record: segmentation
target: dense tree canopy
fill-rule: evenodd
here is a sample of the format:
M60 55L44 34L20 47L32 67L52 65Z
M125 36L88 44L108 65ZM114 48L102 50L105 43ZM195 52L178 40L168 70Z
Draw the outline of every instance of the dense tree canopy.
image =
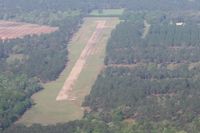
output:
M200 106L199 102L200 98L200 66L199 62L200 58L200 35L199 18L198 13L192 11L200 9L200 1L196 0L93 0L53 0L0 0L0 19L20 21L56 26L60 29L54 33L38 36L28 36L11 40L4 41L0 41L0 133L3 128L5 133L46 133L63 133L63 132L76 133L175 133L179 132L200 133ZM70 39L71 35L76 31L83 17L87 15L92 9L102 9L104 8L124 8L127 10L121 18L121 22L112 33L107 45L105 63L105 68L98 77L92 89L91 93L87 96L83 105L91 108L92 112L85 112L85 116L82 120L70 122L66 124L59 124L52 126L33 125L29 128L22 125L14 125L7 129L5 129L15 121L33 104L30 98L32 94L42 89L40 82L45 82L56 79L67 63L67 43ZM144 21L150 24L150 28L144 37L145 27ZM178 22L185 24L177 27Z
M19 10L25 11L40 10L49 10L53 9L56 10L77 9L83 9L90 10L94 8L117 8L121 7L130 9L135 10L178 10L195 9L199 9L200 5L199 6L199 1L195 0L196 1L184 0L150 0L152 1L146 0L141 0L143 1L135 0L85 0L59 0L56 2L53 0L28 0L30 1L22 0L5 0L7 1L2 0L0 1L1 5L0 5L2 8L0 9Z
M0 95L1 99L0 100L0 129L2 129L9 126L12 122L16 120L23 114L26 109L30 107L32 103L30 99L30 96L34 93L38 91L43 88L37 83L39 82L35 79L30 79L25 75L21 75L15 76L11 74L10 73L8 77L6 74L1 73L0 78Z
M144 17L143 17L138 21L132 20L132 18L120 23L113 32L107 46L107 53L105 61L107 68L99 75L97 80L93 87L91 92L83 105L88 106L92 109L92 114L98 113L102 121L111 122L116 120L112 113L120 112L117 116L123 120L129 119L133 119L137 121L150 121L154 123L161 123L164 121L171 123L173 126L188 132L197 132L200 130L192 130L191 125L194 126L195 121L199 120L200 104L198 103L200 95L200 72L199 55L200 47L199 43L200 39L199 35L200 29L198 23L190 21L185 22L181 25L177 25L177 19L169 21L162 21L158 23L157 21L151 21L151 26L147 34L144 38L143 33L145 32Z
M53 33L52 33L39 36L27 36L22 39L16 39L5 41L1 41L0 44L0 48L3 52L1 54L0 59L5 62L1 64L1 69L5 69L4 71L8 70L14 73L15 74L25 73L26 74L30 77L37 77L44 81L54 80L63 69L64 68L67 61L67 43L70 39L73 32L75 32L80 22L81 22L80 17L67 17L67 18L59 23L58 22L59 29L60 30ZM8 60L9 56L14 55L22 55L22 58L9 62ZM5 67L2 66L7 66Z
M67 57L68 53L67 48L67 44L70 39L72 35L77 29L82 20L81 21L81 16L79 14L71 16L63 16L63 18L56 19L51 25L56 26L60 29L55 32L48 34L26 36L23 38L16 38L16 39L0 41L0 93L0 130L5 128L18 119L32 104L30 98L34 93L38 91L42 88L39 81L44 82L50 81L56 79L64 68L67 63L68 58Z
M151 27L148 35L143 39L142 37L144 26L142 21L136 23L131 21L127 21L120 24L112 35L112 38L109 40L107 50L107 56L105 62L107 64L134 64L139 62L150 63L148 62L161 63L172 63L195 62L199 61L200 56L199 53L200 49L199 45L200 39L200 28L198 24L190 23L186 23L185 26L176 26L176 22L172 23L155 23L151 24ZM116 52L120 52L117 55Z

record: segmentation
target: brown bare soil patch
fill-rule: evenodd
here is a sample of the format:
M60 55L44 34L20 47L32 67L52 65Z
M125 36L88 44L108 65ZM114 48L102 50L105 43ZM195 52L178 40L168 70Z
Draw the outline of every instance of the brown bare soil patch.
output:
M88 58L92 54L95 49L96 48L94 48L97 43L98 40L103 30L106 23L106 21L97 21L97 24L96 29L88 41L80 56L76 62L69 75L65 82L63 87L59 93L56 99L58 101L69 100L73 101L76 100L76 97L71 96L70 92L72 91L76 81L77 81L78 78L85 65Z
M6 40L18 38L22 38L27 35L38 35L54 32L59 29L56 27L52 27L41 25L25 23L20 22L6 21L0 20L0 40Z

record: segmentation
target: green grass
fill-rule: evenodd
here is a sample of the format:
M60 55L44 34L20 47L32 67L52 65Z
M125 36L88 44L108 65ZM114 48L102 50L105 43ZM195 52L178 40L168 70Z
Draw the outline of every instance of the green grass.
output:
M26 58L28 58L24 56L26 55L20 54L12 54L10 55L9 56L6 61L7 61L7 63L11 64L16 61L21 61Z
M114 16L121 16L123 14L124 10L125 9L105 9L103 10L93 10L90 14L90 16L103 17L109 16L107 17Z
M34 123L39 123L45 125L49 124L62 123L67 122L72 120L81 119L83 115L83 111L81 105L86 95L89 94L91 88L96 79L97 76L102 67L105 54L105 49L106 43L111 31L114 27L119 21L118 19L114 18L111 19L107 18L87 18L84 23L82 27L78 32L73 38L71 43L69 46L69 53L70 51L69 57L70 61L65 69L62 73L57 80L51 82L43 85L45 89L35 94L32 98L35 104L31 109L27 111L17 123L22 123L26 125L30 125ZM84 47L90 37L95 29L95 21L100 19L108 19L109 24L108 24L110 28L105 29L101 38L97 45L97 51L94 55L90 56L88 60L86 65L81 73L79 78L75 85L74 89L72 93L77 97L77 101L66 101L58 102L55 100L67 77ZM113 28L110 27L112 24Z

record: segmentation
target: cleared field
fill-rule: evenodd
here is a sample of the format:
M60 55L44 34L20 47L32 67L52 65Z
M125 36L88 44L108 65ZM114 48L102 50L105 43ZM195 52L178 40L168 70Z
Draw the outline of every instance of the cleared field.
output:
M44 85L45 89L36 94L32 97L35 103L35 105L23 115L23 117L16 123L22 123L26 125L30 125L34 123L38 123L46 125L51 124L67 122L71 120L82 119L84 109L81 106L85 96L90 92L91 87L95 81L98 74L101 70L103 66L105 51L106 43L109 37L111 32L119 21L117 18L86 18L82 26L78 32L74 36L69 46L69 60L67 66L56 81L53 81ZM66 80L76 63L87 44L89 40L94 33L97 27L98 21L106 21L105 28L103 28L101 33L97 39L96 43L93 46L92 50L88 56L83 68L78 77L77 80L73 86L73 88L70 92L70 96L77 97L72 100L56 101L56 98L63 86Z
M63 86L56 99L57 101L68 100L76 100L76 98L75 96L71 96L70 94L73 89L74 86L77 81L82 70L85 65L88 58L94 51L95 49L94 50L95 45L100 37L104 27L105 27L106 21L97 21L97 25L95 31L90 38L87 43L80 56L77 60L77 61L71 71Z
M1 19L0 24L0 40L5 40L10 39L21 38L27 35L38 35L48 33L54 32L55 31L59 29L56 27L52 27L41 25L32 24L26 23L17 22L9 21L2 21Z
M125 9L105 9L103 10L93 10L90 14L90 16L103 17L109 16L107 17L112 16L119 16L123 14L124 10Z

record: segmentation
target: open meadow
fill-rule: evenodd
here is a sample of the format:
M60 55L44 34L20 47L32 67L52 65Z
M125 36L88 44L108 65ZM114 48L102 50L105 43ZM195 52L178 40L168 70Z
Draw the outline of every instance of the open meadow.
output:
M90 16L99 17L105 17L116 16L117 17L122 15L124 11L124 9L103 9L101 10L93 10L90 14Z

